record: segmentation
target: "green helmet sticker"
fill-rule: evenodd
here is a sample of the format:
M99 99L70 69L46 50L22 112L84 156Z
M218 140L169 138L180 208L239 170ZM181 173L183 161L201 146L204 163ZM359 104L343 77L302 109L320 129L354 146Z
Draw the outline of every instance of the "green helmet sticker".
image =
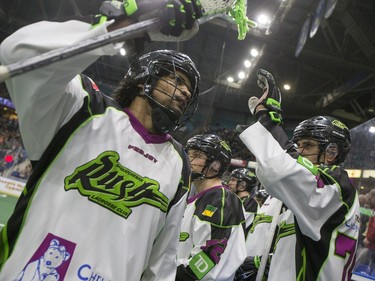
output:
M219 142L221 143L220 144L225 150L230 151L231 151L231 150L228 144L223 140Z
M341 129L348 129L347 126L340 121L336 119L332 121L332 124L335 126L340 128Z

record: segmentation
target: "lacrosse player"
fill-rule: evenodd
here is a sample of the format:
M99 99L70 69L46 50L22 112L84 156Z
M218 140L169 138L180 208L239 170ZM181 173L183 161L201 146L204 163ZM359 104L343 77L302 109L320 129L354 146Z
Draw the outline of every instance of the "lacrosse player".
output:
M281 94L272 75L264 70L259 70L257 74L258 78L258 85L263 89L263 94L260 98L254 97L249 98L249 108L257 121L248 128L239 136L257 159L257 176L269 195L281 200L294 216L296 242L294 247L285 258L290 258L290 252L294 255L294 266L290 267L290 279L282 280L310 280L329 281L336 280L349 281L355 260L357 242L359 231L359 205L357 192L350 182L347 172L339 166L345 159L350 149L351 142L349 129L336 118L328 116L317 116L301 122L294 130L292 141L290 141L280 125L282 121L281 112ZM272 257L269 271L272 271L274 261ZM267 280L281 280L279 275L272 279Z
M181 145L168 134L188 121L196 109L200 76L192 60L184 54L171 50L154 51L141 56L138 63L132 64L115 93L113 99L103 94L91 79L80 73L101 56L115 54L119 46L111 44L7 80L6 84L18 115L23 142L33 166L33 172L9 220L2 230L0 244L0 280L26 280L24 268L28 268L28 276L34 276L33 280L44 280L50 274L62 280L121 280L125 281L148 280L175 281L178 237L190 182L190 172L189 161ZM144 15L155 10L162 11L160 35L169 37L180 36L194 31L195 22L202 14L201 2L194 0L152 1L135 0L126 2L104 1L100 9L100 15L92 18L91 23L75 20L63 22L40 22L21 28L1 43L0 54L1 63L8 64L38 55L54 49L66 47L137 21ZM51 241L55 241L60 246L48 251Z
M176 281L202 280L209 281L232 281L236 270L240 265L246 256L244 228L244 212L241 200L221 182L223 175L230 166L231 151L227 143L216 135L206 134L204 135L196 135L189 139L185 147L190 160L192 171L192 181L195 188L195 194L189 198L187 207L183 218L177 257L178 264Z

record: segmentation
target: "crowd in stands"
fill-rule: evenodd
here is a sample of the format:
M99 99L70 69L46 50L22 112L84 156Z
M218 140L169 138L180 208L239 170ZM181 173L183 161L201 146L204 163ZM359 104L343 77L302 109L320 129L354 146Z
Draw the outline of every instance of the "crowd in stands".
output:
M249 161L255 161L255 158L251 153L246 147L240 139L239 136L240 133L234 129L225 128L219 127L211 127L209 128L205 128L203 133L205 134L209 133L210 134L215 134L219 136L226 141L229 145L232 151L232 157L233 159L237 159Z
M10 118L4 116L0 116L0 176L26 181L29 177L31 173L31 164L27 157L21 138L18 125L18 120Z
M359 195L360 209L361 214L360 223L360 231L356 264L354 271L364 276L368 276L375 277L375 189L371 189L368 193Z

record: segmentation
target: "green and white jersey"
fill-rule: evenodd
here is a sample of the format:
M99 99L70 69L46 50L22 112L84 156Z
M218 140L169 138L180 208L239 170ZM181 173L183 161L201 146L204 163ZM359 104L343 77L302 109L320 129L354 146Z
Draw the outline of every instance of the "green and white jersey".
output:
M245 233L246 237L247 237L249 229L251 228L253 221L256 215L258 209L258 205L254 198L253 199L252 195L249 195L241 197L240 198L243 204L245 213L244 213L246 224L246 228Z
M176 280L180 281L201 280L232 281L234 277L235 272L242 263L246 257L243 208L241 200L224 186L216 186L204 191L189 199L183 218L177 257L178 268Z
M247 256L261 256L263 252L265 245L265 240L269 232L272 220L275 213L280 214L281 210L274 204L278 201L275 197L268 196L268 197L262 206L258 211L248 232L246 242Z
M354 264L359 230L359 204L357 191L352 185L345 170L336 166L315 166L305 158L301 157L282 129L270 120L269 115L263 115L260 120L252 125L241 134L240 138L251 151L257 159L257 177L270 195L276 197L285 204L295 217L296 245L291 251L295 251L295 267L289 270L294 270L298 281L331 281L336 280L349 281ZM285 253L286 259L290 257L289 253Z
M30 72L7 81L7 86L19 117L21 133L27 152L34 165L34 170L17 204L14 213L2 230L0 244L0 280L98 280L102 281L175 280L177 247L181 221L186 204L190 177L189 161L181 146L168 135L150 135L130 112L119 107L115 101L101 93L98 88L89 78L78 74L102 55L115 53L113 46L109 46ZM94 28L77 20L64 23L42 22L20 29L1 44L1 62L7 64L54 49L67 46L106 32L105 25Z
M294 251L296 240L295 234L294 217L290 210L283 205L280 210L279 200L274 197L269 196L259 210L255 218L252 226L248 234L246 242L248 256L262 256L266 243L266 239L269 239L271 222L273 219L277 219L277 225L275 229L269 254L270 264L267 281L291 280L296 280L295 270L290 270L295 268L295 251Z

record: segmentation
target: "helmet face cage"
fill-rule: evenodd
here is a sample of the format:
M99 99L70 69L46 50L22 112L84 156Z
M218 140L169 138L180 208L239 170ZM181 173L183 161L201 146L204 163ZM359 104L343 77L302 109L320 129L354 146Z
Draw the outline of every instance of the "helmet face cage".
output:
M246 191L251 192L256 185L257 183L257 179L255 174L248 169L246 168L238 168L234 170L231 173L229 178L234 177L238 179L237 184L237 188L241 182L246 182Z
M227 143L218 136L211 134L205 135L197 135L188 140L184 150L188 151L190 149L198 150L204 152L207 158L204 168L202 169L202 173L207 168L215 161L219 161L221 165L219 171L215 177L221 177L228 169L230 165L231 155L231 150Z
M344 161L350 149L351 141L350 132L346 125L337 119L329 116L317 116L303 121L298 125L294 131L292 140L295 144L301 139L312 139L318 141L320 151L319 156L328 149L332 149L333 145L331 144L335 144L337 148L337 157L334 164L338 164Z
M170 118L174 125L174 130L184 125L192 116L196 110L198 105L198 100L200 76L193 62L187 55L171 50L161 50L157 51L151 52L140 57L140 64L142 72L133 79L144 82L145 93L152 103L162 109ZM177 75L177 71L180 71L186 75L191 83L191 87L189 89L191 96L184 110L181 114L177 114L171 110L170 105L175 99L175 94L178 88L178 84L183 83L183 80ZM171 84L170 80L164 80L165 76L174 77L174 89L173 93L168 93L160 89L157 90L171 98L169 105L163 105L155 100L152 94L155 87L156 82L161 79L167 83ZM134 72L134 69L129 69L130 73Z

